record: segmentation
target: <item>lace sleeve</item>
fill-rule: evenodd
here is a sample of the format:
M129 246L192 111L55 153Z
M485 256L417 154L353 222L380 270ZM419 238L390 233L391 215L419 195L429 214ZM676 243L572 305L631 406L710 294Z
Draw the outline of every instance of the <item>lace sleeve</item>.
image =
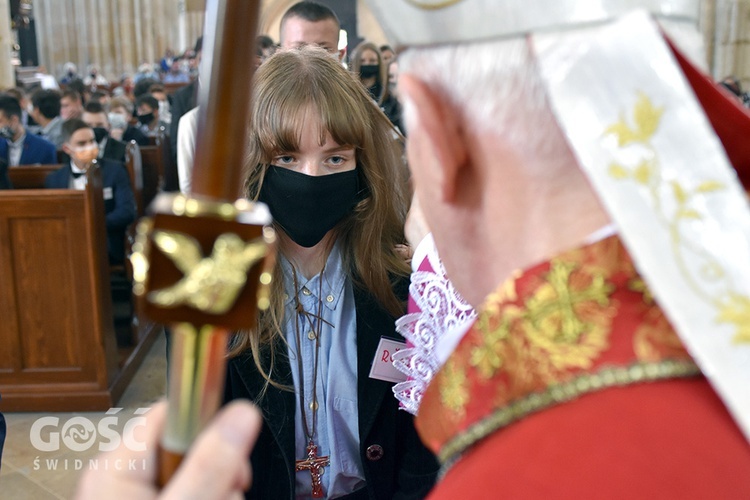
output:
M415 262L418 266L411 275L409 313L396 321L396 329L408 342L407 347L394 355L394 366L408 376L407 380L394 386L393 391L402 408L412 414L416 414L423 394L430 381L442 364L436 353L436 347L442 338L457 330L465 330L465 325L474 319L476 314L472 307L460 296L447 277L433 240L432 235L428 235L420 243L415 251Z

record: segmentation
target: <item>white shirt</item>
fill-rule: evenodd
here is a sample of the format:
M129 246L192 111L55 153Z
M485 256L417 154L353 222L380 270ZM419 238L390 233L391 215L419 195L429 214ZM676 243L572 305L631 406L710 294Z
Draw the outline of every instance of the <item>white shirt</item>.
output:
M180 190L184 195L189 195L191 191L191 178L194 160L195 148L195 143L197 128L198 108L196 107L184 114L179 120L177 136L177 165Z
M84 171L78 168L72 160L70 164L72 173L80 173L85 174L76 178L76 177L72 175L69 184L69 188L76 190L85 190L87 183L87 179Z
M340 245L337 241L329 255L324 272L309 279L298 274L298 299L305 310L316 315L319 307L324 321L320 326L315 319L306 319L295 312L294 287L291 264L281 255L281 262L284 273L284 284L287 297L285 303L284 333L289 349L290 366L297 399L301 384L298 362L298 356L302 357L305 404L303 409L296 402L295 425L295 460L305 459L307 441L302 420L306 419L309 426L312 422L312 412L309 407L312 400L312 380L316 378L318 403L315 443L318 447L318 456L328 456L331 464L325 468L321 481L327 499L341 497L365 486L364 470L359 453L357 377L357 353L356 342L357 332L356 311L352 283L343 269ZM309 470L295 473L297 500L311 498L311 476ZM320 342L318 376L313 378L315 343L307 334L319 328ZM297 351L296 326L300 328L300 352Z
M99 152L97 156L97 159L102 159L103 157L105 148L107 143L108 137L105 136L100 143L98 143Z
M22 153L23 149L23 145L26 135L25 130L24 132L17 141L8 140L8 146L9 150L8 154L9 160L9 166L17 166L20 164L20 160Z

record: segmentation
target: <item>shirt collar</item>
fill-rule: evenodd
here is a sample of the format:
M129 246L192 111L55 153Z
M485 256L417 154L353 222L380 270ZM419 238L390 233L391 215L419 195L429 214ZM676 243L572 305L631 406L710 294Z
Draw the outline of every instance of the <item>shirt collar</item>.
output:
M72 158L70 162L71 169L73 173L85 173L85 171L77 167L74 162Z
M25 128L24 128L22 133L18 140L14 141L10 140L8 141L12 147L20 147L23 143L25 139L26 135L26 131Z
M46 126L42 127L41 132L44 134L48 133L61 119L60 116L55 116Z
M311 295L317 300L321 299L317 294L322 290L322 303L331 311L335 310L343 294L346 277L343 267L340 245L338 240L334 245L327 259L325 269L322 276L323 280L322 287L320 283L321 275L317 274L309 280L298 272L297 277L300 295ZM282 255L280 261L284 277L285 305L292 305L294 298L294 282L291 262Z

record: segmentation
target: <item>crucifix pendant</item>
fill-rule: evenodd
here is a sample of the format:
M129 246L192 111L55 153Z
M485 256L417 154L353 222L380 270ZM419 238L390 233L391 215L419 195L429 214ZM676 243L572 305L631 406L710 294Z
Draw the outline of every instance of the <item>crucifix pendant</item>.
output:
M330 461L328 456L317 456L317 447L311 439L307 446L307 458L302 460L296 460L295 465L295 470L300 471L309 470L311 474L312 488L312 498L323 498L323 491L321 483L321 477L324 472L323 468L330 465Z

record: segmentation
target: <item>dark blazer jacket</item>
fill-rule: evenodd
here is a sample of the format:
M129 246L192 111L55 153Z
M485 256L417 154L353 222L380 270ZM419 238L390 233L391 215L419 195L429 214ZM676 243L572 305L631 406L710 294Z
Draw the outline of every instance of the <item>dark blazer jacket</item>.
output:
M2 457L3 449L7 431L5 418L1 412L0 414L0 466L2 463Z
M367 486L346 498L391 499L424 498L431 489L436 479L438 465L434 457L422 444L414 428L412 415L398 408L398 402L391 391L392 383L369 378L370 369L381 335L404 341L395 331L394 318L381 308L369 293L355 287L354 292L356 309L358 358L357 363L357 380L360 451ZM229 360L225 401L242 398L251 400L261 408L264 419L263 428L251 456L254 483L245 498L262 499L293 499L295 488L294 461L303 457L295 457L294 419L297 400L295 393L281 390L269 386L264 396L259 398L264 380L257 370L251 355L247 354ZM279 341L273 379L289 386L293 385L290 367L285 345Z
M128 175L124 167L120 163L107 160L101 160L98 164L102 171L102 182L106 217L107 243L110 262L119 263L124 260L125 240L125 231L128 225L136 219L136 207L135 200ZM69 161L60 169L48 175L45 181L45 188L62 189L68 189L72 173Z
M136 141L139 146L146 146L150 143L148 137L144 134L137 128L129 125L124 132L122 138L122 142L128 143L132 140Z
M169 132L169 137L174 166L177 164L176 158L177 152L177 137L179 120L185 113L194 108L197 104L197 94L199 86L199 81L197 78L189 84L181 88L172 94L170 102L171 120Z
M124 164L126 161L126 144L111 137L108 137L103 151L101 155L101 159L113 160Z
M8 175L8 163L4 159L0 158L0 190L5 189L12 189L12 184Z
M48 164L53 164L57 163L56 148L54 144L39 136L33 134L27 131L23 144L19 165ZM9 149L7 139L0 139L0 158L9 163Z

